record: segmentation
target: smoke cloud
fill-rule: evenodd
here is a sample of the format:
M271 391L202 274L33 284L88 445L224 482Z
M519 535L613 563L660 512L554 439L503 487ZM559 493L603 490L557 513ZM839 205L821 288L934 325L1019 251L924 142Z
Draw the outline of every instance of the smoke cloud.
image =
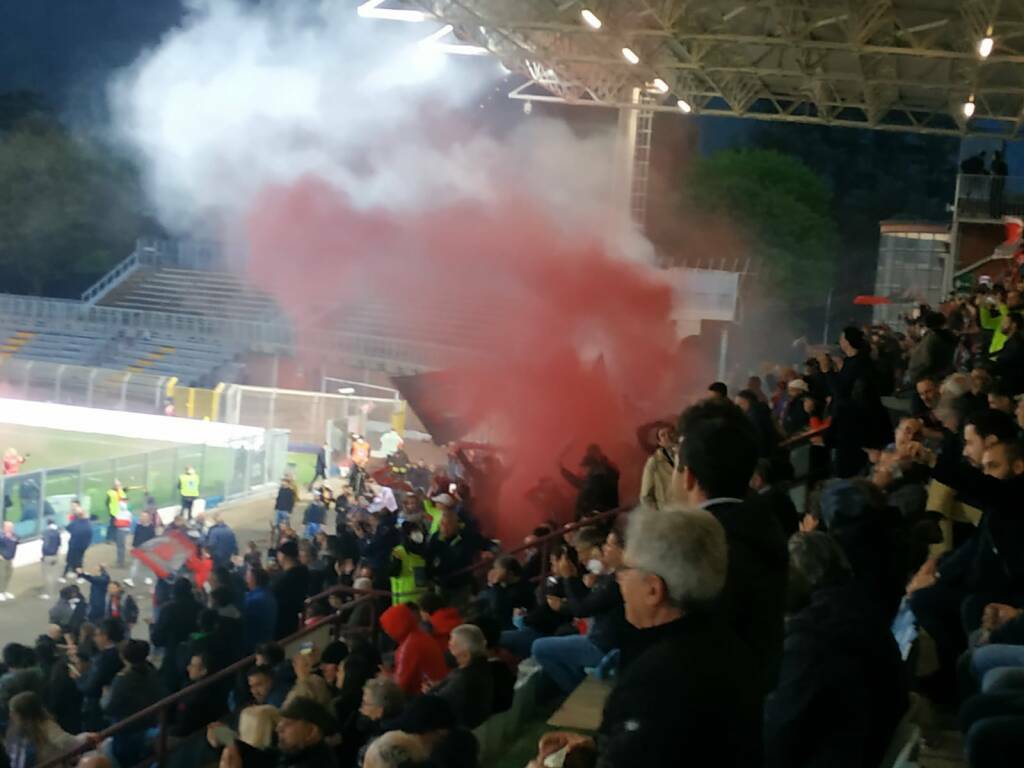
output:
M246 274L253 284L272 293L289 313L300 338L313 338L327 325L357 333L372 315L378 332L456 348L471 340L480 353L451 357L459 381L455 408L465 420L491 426L514 472L502 490L500 517L484 525L504 537L520 536L544 515L525 506L522 493L542 475L554 475L567 446L572 466L588 442L599 442L622 467L625 495L637 485L635 425L679 407L673 382L678 366L671 292L653 267L652 246L633 229L615 192L612 135L581 138L562 122L532 118L507 131L482 130L466 117L493 76L415 43L433 30L429 25L389 25L358 19L350 2L248 4L230 0L194 0L188 19L115 81L111 91L119 134L142 158L153 203L166 226L183 233L228 232L247 255Z

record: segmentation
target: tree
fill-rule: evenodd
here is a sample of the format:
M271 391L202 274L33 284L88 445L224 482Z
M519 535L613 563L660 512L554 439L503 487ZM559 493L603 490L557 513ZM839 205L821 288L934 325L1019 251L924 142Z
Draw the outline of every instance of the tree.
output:
M830 209L830 195L824 182L799 160L775 151L752 149L728 149L699 160L691 167L684 193L684 204L705 214L728 218L747 239L754 264L763 284L796 308L822 304L835 276L838 241L836 225Z
M76 139L50 116L34 113L0 134L0 268L4 292L75 296L129 253L144 224L138 178L133 169L97 144Z

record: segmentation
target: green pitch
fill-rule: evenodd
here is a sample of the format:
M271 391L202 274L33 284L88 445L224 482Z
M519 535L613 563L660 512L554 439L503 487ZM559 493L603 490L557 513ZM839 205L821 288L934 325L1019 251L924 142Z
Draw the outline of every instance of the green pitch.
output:
M237 456L233 449L175 444L157 440L146 440L67 431L0 424L0 453L11 446L28 459L17 476L5 478L3 494L7 520L21 521L28 510L28 518L39 519L40 495L51 504L59 517L66 514L69 498L80 496L83 503L101 522L107 519L106 494L117 477L128 490L129 504L134 511L142 510L147 492L154 496L159 507L178 504L177 478L187 465L195 466L201 477L200 493L207 498L222 496L232 483L244 481L244 474L236 462Z

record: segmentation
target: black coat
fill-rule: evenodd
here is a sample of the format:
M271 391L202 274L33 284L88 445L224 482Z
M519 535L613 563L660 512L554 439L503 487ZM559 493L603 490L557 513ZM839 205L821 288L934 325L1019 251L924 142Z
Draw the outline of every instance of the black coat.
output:
M1024 392L1024 338L1019 334L1015 334L1007 339L1003 347L997 355L992 368L993 375L998 376L1014 395Z
M560 471L565 480L579 490L575 504L576 519L595 513L616 509L619 505L619 496L618 492L619 474L618 468L608 461L593 463L581 477L564 468Z
M832 398L832 421L828 436L830 444L839 450L858 451L865 447L881 448L891 443L893 431L887 412L882 404L879 396L872 362L864 352L845 359L842 370L826 374Z
M198 617L201 606L190 594L187 598L175 598L161 608L156 623L150 626L150 638L153 645L165 649L160 669L161 680L167 692L176 692L181 684L177 663L179 646L188 640L191 633L196 630Z
M519 581L512 584L496 584L489 587L481 593L481 600L487 611L501 626L503 630L514 630L513 615L515 608L522 608L529 611L534 609L537 601L533 585L526 581Z
M709 616L694 614L665 625L638 631L633 640L640 653L621 673L605 704L599 735L600 768L635 768L639 766L712 765L721 768L757 766L760 751L761 697L753 660L745 647L723 623Z
M778 688L766 700L764 733L765 765L769 768L873 768L880 763L893 733L907 706L907 687L899 650L886 623L880 619L854 583L813 593L810 603L787 621L784 653Z
M305 565L298 564L277 576L271 584L271 591L277 603L277 613L274 639L279 640L296 632L299 627L299 615L304 609L304 600L308 596L309 572Z
M580 577L562 579L566 597L566 609L574 618L592 618L588 638L604 653L619 648L628 640L633 628L625 619L624 602L616 577L612 574L600 575L592 588L587 589Z
M103 703L103 711L110 723L116 723L158 702L166 695L157 670L147 662L142 665L125 668L115 677L111 685L109 698ZM141 721L127 728L129 732L143 731L158 724L155 716Z
M430 692L449 702L459 725L471 729L476 728L489 718L494 708L494 673L487 658L478 658L465 667L452 670L444 680Z
M761 692L767 693L774 688L781 658L788 572L788 554L787 543L777 519L763 510L755 498L742 503L726 501L711 504L706 507L725 528L728 545L728 569L726 583L720 601L724 617L730 624L737 637L751 649L761 678Z

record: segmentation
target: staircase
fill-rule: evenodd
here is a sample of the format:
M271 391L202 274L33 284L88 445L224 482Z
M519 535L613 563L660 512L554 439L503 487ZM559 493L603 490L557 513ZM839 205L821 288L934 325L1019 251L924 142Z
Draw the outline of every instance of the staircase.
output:
M141 356L127 366L126 370L133 373L140 373L144 372L149 368L157 364L166 357L174 353L177 349L172 346L161 346L157 349Z
M31 331L16 331L7 338L0 347L0 359L4 359L8 356L15 354L19 351L34 338L37 334Z

